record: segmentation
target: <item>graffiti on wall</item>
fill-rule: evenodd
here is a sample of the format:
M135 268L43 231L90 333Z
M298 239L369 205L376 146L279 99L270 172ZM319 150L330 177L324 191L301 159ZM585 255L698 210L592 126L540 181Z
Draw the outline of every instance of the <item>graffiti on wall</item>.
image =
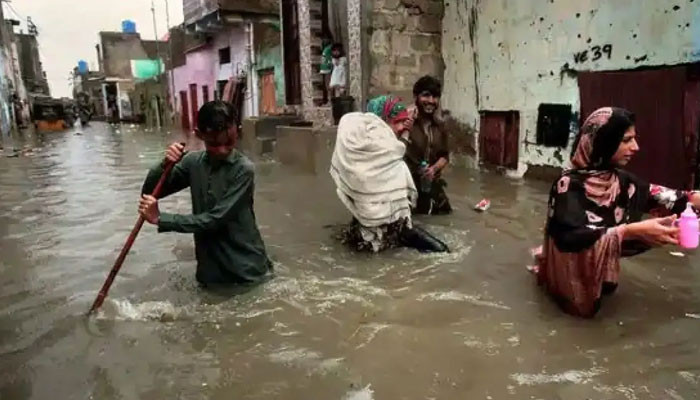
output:
M596 45L591 47L591 48L574 54L574 59L575 63L583 63L589 61L597 61L603 58L611 59L612 55L613 48L612 44L604 44L602 45Z

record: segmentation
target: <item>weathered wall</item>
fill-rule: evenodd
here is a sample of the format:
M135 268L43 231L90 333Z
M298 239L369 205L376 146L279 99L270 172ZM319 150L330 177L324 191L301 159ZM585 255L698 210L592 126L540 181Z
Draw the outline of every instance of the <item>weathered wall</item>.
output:
M410 99L413 84L418 78L426 74L442 77L444 68L441 52L441 40L443 0L369 0L372 20L369 27L370 43L369 97L390 92ZM456 2L447 2L448 5Z
M18 52L22 78L28 91L34 93L50 94L49 86L43 70L38 47L38 42L36 36L29 34L18 34L17 37L19 41Z
M0 41L6 62L3 64L4 73L7 79L10 98L14 95L17 96L15 100L19 105L15 110L15 124L22 125L29 120L29 101L27 89L21 75L20 53L19 50L20 45L18 37L14 32L14 26L11 21L4 20L0 19L2 23L0 27Z
M535 145L538 107L541 103L571 104L574 110L580 109L576 71L593 70L615 70L693 62L700 61L700 2L688 0L670 2L651 0L562 0L498 1L465 0L446 2L442 44L446 67L443 106L462 122L478 128L480 110L516 110L520 112L520 162L529 164L561 166L568 156L570 149L547 148ZM575 136L575 123L570 135Z
M132 73L131 60L148 59L148 55L144 48L139 34L127 34L119 32L100 32L102 48L102 55L104 66L104 72L107 77L117 77L127 79L132 79Z
M134 90L130 95L134 112L138 117L139 120L145 122L148 127L158 127L158 124L167 125L171 122L167 117L166 100L163 96L166 92L167 82L164 75L157 78L136 83Z

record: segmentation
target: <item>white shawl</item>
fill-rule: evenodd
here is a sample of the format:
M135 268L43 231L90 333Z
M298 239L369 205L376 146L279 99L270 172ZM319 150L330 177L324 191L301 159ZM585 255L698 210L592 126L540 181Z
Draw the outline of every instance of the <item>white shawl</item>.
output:
M392 129L379 117L371 113L351 113L345 115L339 123L336 142L331 164L330 174L335 182L339 198L347 208L363 227L372 228L383 226L405 218L411 226L411 207L417 199L417 191L408 167L403 160L406 149L404 143L398 140Z

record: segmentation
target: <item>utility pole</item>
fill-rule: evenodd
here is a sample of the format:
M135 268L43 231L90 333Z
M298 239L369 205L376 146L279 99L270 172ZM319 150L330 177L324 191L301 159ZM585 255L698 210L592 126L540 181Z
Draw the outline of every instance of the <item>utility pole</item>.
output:
M151 0L152 4L152 8L151 9L153 17L153 25L156 44L156 51L158 59L159 67L160 69L160 58L159 39L157 29L157 25L155 9L155 0Z
M168 30L170 29L170 23L169 6L169 1L167 0L165 0L166 18L166 22Z

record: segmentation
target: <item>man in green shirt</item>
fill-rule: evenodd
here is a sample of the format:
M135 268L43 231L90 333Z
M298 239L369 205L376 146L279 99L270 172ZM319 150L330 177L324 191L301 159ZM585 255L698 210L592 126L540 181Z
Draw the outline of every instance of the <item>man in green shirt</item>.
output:
M189 187L192 199L193 215L183 215L160 212L157 199L145 194L152 192L163 171L163 162L150 170L142 189L139 211L146 221L157 226L159 232L194 233L197 264L196 279L203 284L254 284L264 281L271 275L272 265L267 256L264 244L258 229L254 212L254 166L247 158L235 149L239 123L232 105L221 101L213 101L203 105L198 114L196 134L205 144L206 151L184 153L184 146L178 143L169 146L166 152L166 161L177 163L165 183L161 198Z

